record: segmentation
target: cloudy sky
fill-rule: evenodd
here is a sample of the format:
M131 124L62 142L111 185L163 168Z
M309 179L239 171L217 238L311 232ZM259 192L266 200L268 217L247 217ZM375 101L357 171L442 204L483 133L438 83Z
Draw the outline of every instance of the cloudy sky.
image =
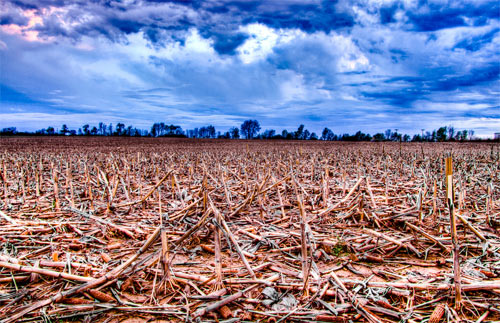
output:
M390 0L318 1L280 0L258 1L195 1L3 0L0 4L0 127L15 126L21 130L34 130L51 125L57 127L64 123L75 129L85 123L122 122L146 129L155 121L177 124L186 129L212 124L220 131L239 125L248 118L260 120L263 130L270 128L294 130L302 122L309 130L320 132L326 125L336 133L362 131L372 133L396 128L409 133L420 133L421 128L430 130L443 125L452 125L457 129L474 129L477 135L488 135L500 130L500 2L476 0L394 1Z

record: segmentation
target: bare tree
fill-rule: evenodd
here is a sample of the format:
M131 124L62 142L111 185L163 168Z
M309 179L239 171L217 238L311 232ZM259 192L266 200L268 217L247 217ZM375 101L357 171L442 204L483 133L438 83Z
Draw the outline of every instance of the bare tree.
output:
M256 120L247 120L242 123L241 128L241 132L246 139L252 139L259 132L261 128L259 122Z

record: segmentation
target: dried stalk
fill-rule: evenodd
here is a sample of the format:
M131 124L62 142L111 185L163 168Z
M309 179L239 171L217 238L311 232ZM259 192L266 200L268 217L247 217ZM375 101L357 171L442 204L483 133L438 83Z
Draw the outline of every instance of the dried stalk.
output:
M449 248L444 245L436 238L429 234L423 230L410 223L406 222L406 225L413 229L414 230L420 233L427 238L433 242L439 245L444 251L448 252L450 251Z
M461 306L461 279L460 268L459 245L457 236L456 221L454 204L453 183L453 178L452 157L448 157L446 160L446 190L447 200L450 216L450 227L453 249L453 262L454 274L455 296L455 308L458 310Z
M352 305L356 310L360 314L369 322L381 322L381 320L375 315L365 308L353 293L349 291L334 272L329 273L331 276L348 297Z
M99 278L92 280L81 286L77 286L69 290L60 292L53 296L44 300L38 302L6 319L3 323L9 323L17 321L18 319L31 312L60 300L99 286L107 282L107 281L115 279L143 253L148 249L159 236L161 228L158 227L139 250L124 263L116 268L112 271Z
M195 312L191 317L193 319L203 316L225 305L229 304L234 301L242 297L247 293L251 291L260 286L260 284L255 284L247 288L227 297L222 300L212 304ZM277 274L265 279L269 283L275 281L279 279L279 275Z
M16 221L2 211L0 209L0 217L1 217L7 221L8 222L9 222L14 225L18 225L17 221Z
M127 229L105 220L82 211L71 207L67 207L66 210L73 212L81 216L92 219L100 223L104 224L113 228L121 232L127 236L133 239L135 238L135 234L131 232L131 231Z
M131 206L137 204L139 204L145 202L148 197L151 196L158 187L173 173L173 170L171 170L166 173L166 174L147 194L142 198L139 200L132 202L120 204L115 207L124 207Z
M7 268L12 270L24 272L35 273L48 276L83 282L88 282L94 279L90 277L86 277L59 272L45 269L17 264L1 261L0 262L0 267Z

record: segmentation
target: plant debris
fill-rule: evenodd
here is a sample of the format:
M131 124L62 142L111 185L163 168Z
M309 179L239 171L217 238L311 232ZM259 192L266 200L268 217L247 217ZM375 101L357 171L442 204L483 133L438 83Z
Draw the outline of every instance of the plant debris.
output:
M154 138L49 138L0 138L0 322L61 321L111 322L164 320L169 321L264 321L383 322L500 321L500 166L498 150L485 143L359 143L197 140ZM445 159L451 156L454 162L446 167Z

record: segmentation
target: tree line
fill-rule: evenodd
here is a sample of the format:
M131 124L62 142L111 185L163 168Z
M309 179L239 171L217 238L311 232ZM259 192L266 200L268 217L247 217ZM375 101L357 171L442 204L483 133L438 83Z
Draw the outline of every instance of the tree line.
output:
M44 136L110 136L133 137L167 137L190 138L253 139L309 140L338 141L374 141L427 142L462 141L474 139L474 130L464 130L456 131L453 126L446 126L430 131L425 131L421 128L421 133L412 136L398 132L398 129L390 129L371 135L359 131L354 134L336 134L330 129L325 127L320 135L310 131L302 124L294 131L282 130L281 134L272 129L267 129L261 132L261 127L258 120L246 120L238 127L233 127L224 132L218 131L212 124L198 128L183 130L181 126L161 122L153 124L150 130L139 129L131 125L127 126L123 123L111 124L100 123L94 126L86 124L75 130L64 124L57 130L52 126L32 132L25 132L17 131L16 127L9 127L1 129L0 134L6 136L19 135Z

